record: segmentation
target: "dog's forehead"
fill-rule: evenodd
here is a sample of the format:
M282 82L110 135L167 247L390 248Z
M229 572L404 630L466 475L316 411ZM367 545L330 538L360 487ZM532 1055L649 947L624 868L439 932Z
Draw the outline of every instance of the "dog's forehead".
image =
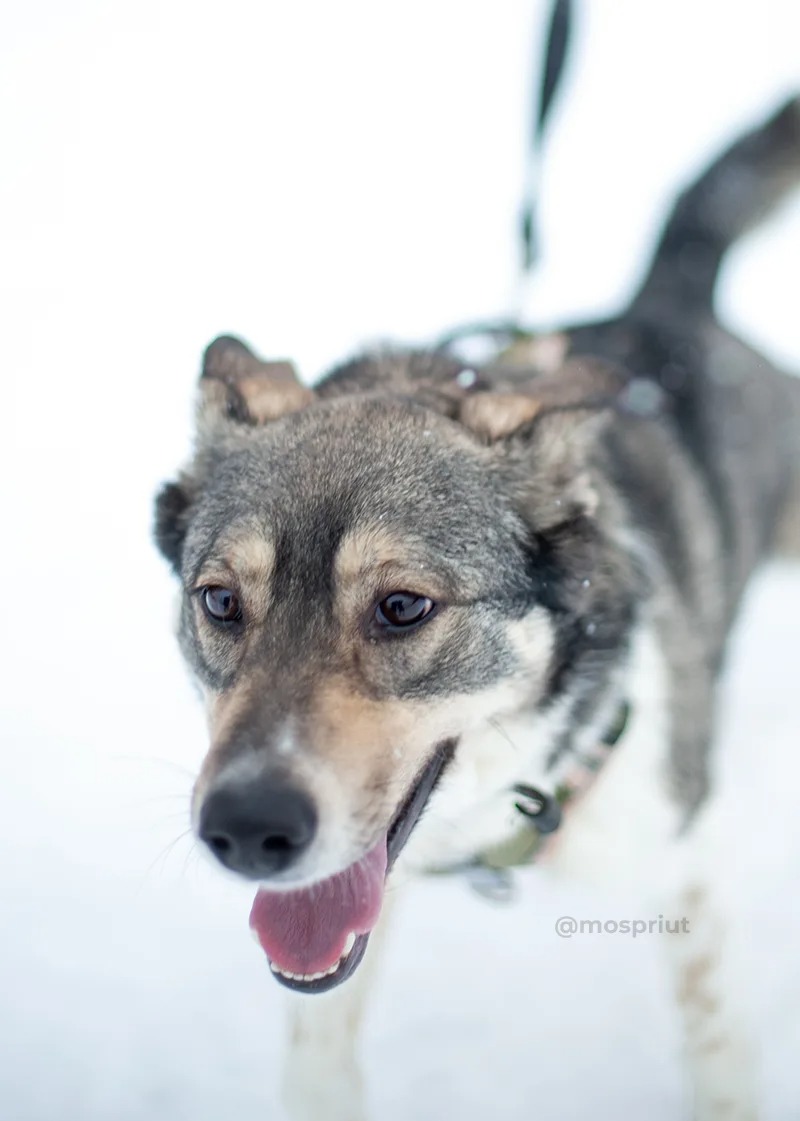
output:
M328 402L274 424L251 430L215 460L197 504L187 543L189 553L195 558L216 540L229 542L255 531L273 540L294 541L293 552L303 549L330 555L344 539L360 529L378 528L410 550L418 549L470 563L480 563L480 554L490 547L501 547L518 526L487 466L487 449L461 432L456 424L411 402L388 400Z
M421 518L452 509L455 500L465 513L495 509L494 487L486 469L486 449L460 432L455 423L408 402L369 401L325 403L272 425L250 430L229 453L218 460L204 490L207 501L234 509L236 513L307 514L310 507L333 503L357 516L385 514L412 524Z
M263 458L272 471L278 458L283 469L280 473L302 484L304 479L329 478L335 483L347 478L360 480L364 475L377 479L387 478L412 485L418 480L448 484L476 482L482 477L486 452L460 425L410 399L378 396L325 401L288 417L279 425L265 426L257 432L247 451L254 461Z

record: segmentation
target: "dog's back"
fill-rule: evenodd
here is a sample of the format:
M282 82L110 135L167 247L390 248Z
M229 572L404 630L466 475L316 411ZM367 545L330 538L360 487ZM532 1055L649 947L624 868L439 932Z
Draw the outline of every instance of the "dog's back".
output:
M764 357L720 325L713 312L714 289L724 255L733 243L771 214L800 182L800 99L793 98L762 125L736 142L679 198L669 218L642 286L626 311L614 319L565 329L558 358L602 357L623 371L628 383L624 394L633 412L655 423L616 425L608 430L605 468L625 496L631 521L656 548L663 565L666 600L660 619L661 636L673 669L673 780L687 810L700 805L708 789L707 748L711 741L710 700L729 630L751 571L772 550L800 556L800 380L775 368ZM540 340L533 343L533 354L549 353ZM517 359L524 356L525 346L516 348Z
M646 279L624 315L608 322L570 329L570 353L601 355L656 383L670 403L684 446L706 479L725 549L727 606L732 613L754 564L776 542L787 515L800 504L800 381L775 369L758 353L718 325L711 305L723 257L732 244L767 217L800 184L800 100L794 98L758 129L740 139L680 197L667 223ZM800 536L793 546L800 553Z

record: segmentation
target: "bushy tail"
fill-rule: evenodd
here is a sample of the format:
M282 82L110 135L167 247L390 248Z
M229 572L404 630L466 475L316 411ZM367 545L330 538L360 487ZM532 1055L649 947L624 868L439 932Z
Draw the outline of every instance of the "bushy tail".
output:
M747 231L756 226L800 183L800 97L794 97L763 124L740 139L710 166L703 175L680 196L667 224L655 254L651 269L635 303L666 299L710 308L715 284L723 256L730 246Z

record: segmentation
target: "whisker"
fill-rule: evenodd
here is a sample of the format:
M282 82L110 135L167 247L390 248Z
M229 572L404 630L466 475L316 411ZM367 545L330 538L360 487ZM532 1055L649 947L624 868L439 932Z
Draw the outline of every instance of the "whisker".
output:
M497 731L515 751L519 752L521 750L519 747L501 725L498 718L491 717L487 719L487 723Z
M199 862L199 853L197 845L193 837L192 839L191 845L184 859L183 865L180 874L181 878L185 877L188 868L193 857ZM196 864L194 866L196 869Z
M160 874L163 874L164 869L166 862L178 843L185 839L192 831L190 826L182 832L166 845L156 856L147 868L143 874L139 890L141 891L148 879L153 873L158 863L161 863Z

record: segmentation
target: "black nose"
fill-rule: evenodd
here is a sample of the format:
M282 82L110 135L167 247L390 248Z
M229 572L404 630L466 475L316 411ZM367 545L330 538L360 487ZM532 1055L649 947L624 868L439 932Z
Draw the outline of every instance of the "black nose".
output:
M228 784L213 790L207 795L199 814L199 835L224 866L250 878L265 878L287 869L300 858L312 842L317 828L317 812L308 794L282 780L263 778L236 785Z

